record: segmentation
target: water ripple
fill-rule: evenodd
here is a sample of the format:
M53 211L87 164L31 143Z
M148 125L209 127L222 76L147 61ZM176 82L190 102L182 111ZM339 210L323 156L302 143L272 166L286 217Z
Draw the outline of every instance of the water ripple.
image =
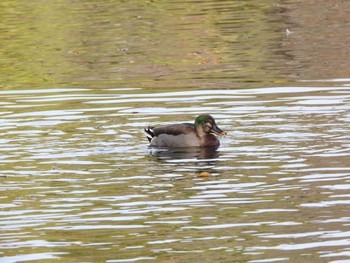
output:
M285 261L302 252L306 254L317 252L317 259L346 258L350 235L347 229L350 220L347 214L350 198L348 193L350 173L348 169L349 87L283 87L242 90L215 89L211 90L148 92L142 89L120 90L104 89L95 94L89 89L36 93L29 91L1 93L5 103L0 118L2 132L0 158L0 189L5 193L0 199L2 221L0 227L6 235L1 236L4 262L14 262L31 255L38 260L62 259L78 250L99 252L118 251L120 258L109 256L109 262L128 262L166 259L171 255L190 257L203 254L226 255L239 251L238 261L257 262ZM217 119L218 125L229 134L221 140L221 147L214 150L150 149L141 129L150 125L163 125L175 122L193 122L195 116L208 110ZM17 258L8 252L22 250ZM66 235L57 237L63 230Z

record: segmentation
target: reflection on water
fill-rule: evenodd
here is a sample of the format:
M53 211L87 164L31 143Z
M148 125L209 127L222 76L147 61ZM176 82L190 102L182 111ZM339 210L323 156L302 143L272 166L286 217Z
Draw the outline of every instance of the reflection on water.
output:
M263 87L292 83L301 79L313 79L346 77L349 64L347 57L349 37L348 30L348 14L350 7L349 2L340 0L320 1L310 4L304 1L285 1L278 3L269 0L237 1L218 1L202 0L193 2L179 1L115 1L77 1L59 0L43 4L39 2L22 3L10 0L2 0L0 4L1 51L0 70L3 86L9 88L45 88L90 87L95 89L143 87L167 89L180 88L232 88ZM286 34L287 29L294 33Z
M150 148L149 153L152 157L156 157L160 162L159 166L163 163L164 167L168 167L169 171L163 170L164 173L169 173L166 175L173 179L183 179L183 176L178 174L179 173L187 172L196 173L200 176L217 176L218 172L216 169L218 165L220 155L218 149L214 147L193 147L189 148Z
M202 161L197 159L210 159L208 160L203 160L206 161L211 161L212 159L216 159L219 157L219 153L217 148L213 147L191 147L189 148L150 148L150 155L157 157L161 160L163 160L184 159L184 161L189 161L185 159L194 159L198 161Z
M350 92L348 84L329 87L291 87L226 90L205 90L203 97L196 91L160 92L149 94L147 89L135 90L106 90L97 94L93 89L75 90L44 90L40 93L25 90L2 93L1 122L2 133L0 155L0 189L4 193L1 198L1 249L4 262L17 262L23 259L89 261L131 262L136 261L193 261L214 259L257 262L262 260L317 261L348 258L348 230L349 180L350 176L349 161ZM191 120L201 112L210 112L228 133L222 140L219 148L150 149L142 130L149 125L160 125ZM142 105L134 101L141 96L144 100ZM200 100L188 113L188 106ZM73 100L62 100L63 96Z
M320 27L299 7L300 1L277 3L269 1L218 1L172 2L126 1L117 4L113 1L70 1L60 0L46 3L3 0L0 4L1 55L0 126L0 262L256 262L349 262L350 146L350 80L346 74L348 56L336 57L338 38L344 33L342 39L346 43L348 29L347 16L349 5L346 1L313 1L311 14L323 21ZM201 113L210 113L228 134L222 139L220 148L164 149L151 149L142 131L147 126L191 121ZM315 40L312 36L333 36L331 48L327 49L328 38ZM349 45L340 44L341 54L346 54ZM297 23L298 15L311 23ZM287 26L293 33L286 36L285 30Z

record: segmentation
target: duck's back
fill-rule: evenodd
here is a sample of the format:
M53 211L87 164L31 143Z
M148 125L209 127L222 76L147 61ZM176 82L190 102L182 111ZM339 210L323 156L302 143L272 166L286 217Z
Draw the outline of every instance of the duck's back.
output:
M177 135L183 134L196 133L194 125L189 123L183 123L181 124L175 124L163 126L161 126L153 128L153 132L155 136L159 136L161 134L167 134L176 136Z
M175 124L153 128L153 132L155 137L151 140L151 146L164 147L191 147L200 146L201 143L199 138L196 133L194 125L189 123L184 123L182 124Z

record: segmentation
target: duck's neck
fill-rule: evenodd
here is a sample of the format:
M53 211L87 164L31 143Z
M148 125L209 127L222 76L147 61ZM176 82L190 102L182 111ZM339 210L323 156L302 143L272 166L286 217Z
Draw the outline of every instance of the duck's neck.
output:
M199 127L196 127L196 133L198 137L202 138L208 135L211 135L209 134L204 132L203 128L201 126L197 126Z

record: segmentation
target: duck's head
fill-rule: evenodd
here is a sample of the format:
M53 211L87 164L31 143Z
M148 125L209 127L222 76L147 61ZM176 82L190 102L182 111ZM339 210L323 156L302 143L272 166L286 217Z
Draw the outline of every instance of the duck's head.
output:
M203 114L198 116L195 121L195 128L199 136L206 135L212 133L218 135L225 135L226 133L217 126L215 121L213 117L212 116L207 114Z

